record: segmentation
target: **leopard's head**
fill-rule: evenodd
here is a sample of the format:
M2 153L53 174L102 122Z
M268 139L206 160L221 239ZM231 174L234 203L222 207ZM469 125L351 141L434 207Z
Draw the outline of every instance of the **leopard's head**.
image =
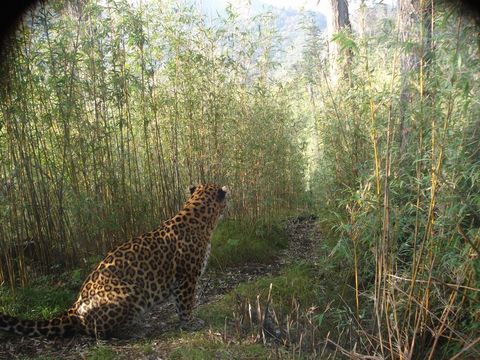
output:
M189 190L191 195L187 203L193 205L197 209L196 211L202 219L204 217L218 219L222 213L226 205L227 201L228 190L226 186L222 186L214 184L200 184L196 186L190 186Z

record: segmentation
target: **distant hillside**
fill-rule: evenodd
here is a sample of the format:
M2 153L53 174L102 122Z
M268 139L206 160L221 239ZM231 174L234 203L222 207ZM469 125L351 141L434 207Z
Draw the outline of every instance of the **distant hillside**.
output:
M305 24L306 20L314 24L321 31L326 31L327 27L327 20L325 15L319 12L309 11L298 11L294 9L281 9L270 6L268 10L277 16L276 26L278 33L284 41L281 47L280 52L276 57L280 60L284 69L288 68L297 62L301 59L302 53L306 38L305 27L301 24Z
M259 14L272 13L275 17L275 28L282 41L278 43L274 55L274 61L282 65L278 72L282 73L282 69L287 69L300 60L306 36L303 25L308 17L309 23L314 23L320 31L326 31L327 27L327 16L319 11L312 11L310 10L302 11L291 8L278 7L268 4L261 0L254 0L250 2L237 2L233 4L235 9L243 16L249 18ZM226 15L225 7L229 2L222 0L207 0L201 2L200 7L204 14L212 18L221 17Z

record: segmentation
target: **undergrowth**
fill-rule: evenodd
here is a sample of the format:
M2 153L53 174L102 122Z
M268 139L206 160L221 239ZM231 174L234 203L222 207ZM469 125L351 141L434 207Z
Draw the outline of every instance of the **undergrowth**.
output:
M335 356L337 349L332 349L332 345L338 338L352 335L351 315L354 311L353 288L340 270L327 266L328 259L325 255L325 262L314 264L301 263L284 268L280 274L262 277L252 282L240 284L231 292L216 302L202 306L198 310L198 314L210 327L211 331L219 333L226 344L232 341L241 343L245 342L264 345L269 349L282 352L286 358L318 358L324 356ZM327 245L321 251L331 250Z
M263 345L250 342L245 343L225 342L222 337L211 332L206 333L199 333L187 334L179 339L174 340L173 346L176 348L169 354L169 358L173 360L193 360L216 359L264 359L273 358L274 352L270 349L264 347Z
M87 355L87 360L111 360L120 359L119 354L116 352L110 347L106 345L96 345L96 346L89 350L88 357Z
M480 358L479 300L480 288L479 265L480 223L479 178L480 170L479 73L478 30L470 20L459 15L455 8L436 2L416 2L421 11L407 14L418 18L409 30L419 35L402 41L402 31L391 19L383 18L375 32L359 34L346 33L336 37L338 44L352 53L351 63L345 68L345 78L335 84L323 75L323 62L316 62L317 75L306 82L315 89L308 95L315 117L320 146L319 159L311 186L327 241L331 244L330 266L346 275L341 279L354 287L352 312L344 314L351 325L351 332L338 341L338 348L351 358L413 359ZM405 16L400 9L399 22Z
M290 308L292 297L295 297L302 305L303 309L317 302L317 286L313 267L306 264L300 264L286 269L280 275L263 277L252 282L239 284L236 288L221 299L215 303L200 307L198 311L198 316L203 319L211 326L215 329L222 329L226 321L232 320L233 315L233 311L239 299L246 298L254 301L258 296L265 300L270 290L270 283L272 287L271 293L278 311L285 312Z
M237 220L227 220L220 222L215 231L212 238L212 251L208 266L212 268L222 269L229 266L233 266L251 262L266 263L272 262L276 253L280 250L286 247L288 241L282 224L279 220L269 221L259 219L255 221Z
M80 278L81 271L72 271L58 276L43 276L38 278L26 287L13 289L5 285L0 285L0 312L27 319L40 319L51 318L59 315L73 304L75 297L83 279Z

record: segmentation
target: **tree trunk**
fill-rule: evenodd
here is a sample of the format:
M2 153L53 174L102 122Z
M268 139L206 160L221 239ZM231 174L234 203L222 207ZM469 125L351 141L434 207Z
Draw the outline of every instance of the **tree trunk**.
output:
M343 31L351 32L351 25L349 17L347 0L330 0L332 12L329 26L330 30L330 35L332 36ZM352 53L348 50L342 54L340 44L336 41L330 41L330 57L332 66L331 67L332 82L335 84L338 78L346 78L348 74L348 67Z
M412 90L410 84L410 74L414 72L418 71L420 63L418 49L415 45L410 51L406 50L402 51L402 56L400 62L400 68L402 76L402 81L400 99L400 120L399 127L400 157L406 152L406 148L409 131L409 127L406 123L406 114L405 109L409 108L409 104L412 98ZM420 0L399 0L399 27L400 41L404 44L408 41L414 44L420 44L420 29L419 25L420 11Z
M410 124L408 124L406 110L410 108L410 104L414 96L414 86L412 86L412 75L416 77L421 76L425 79L426 64L429 62L431 55L431 30L432 20L431 13L432 5L431 1L427 1L423 2L423 7L421 0L399 0L399 15L400 19L399 26L400 41L405 45L402 51L402 56L400 62L400 67L402 79L400 99L400 109L399 138L400 150L399 154L401 159L407 150L408 140L410 129ZM419 96L426 97L421 87ZM423 75L420 71L424 71Z

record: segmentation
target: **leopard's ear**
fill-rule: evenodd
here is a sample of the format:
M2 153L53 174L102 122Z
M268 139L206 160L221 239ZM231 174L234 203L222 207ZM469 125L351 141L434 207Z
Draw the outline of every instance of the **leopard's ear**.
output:
M196 187L197 186L192 185L190 187L189 185L189 190L191 195L193 195L194 191L195 193Z
M223 186L222 188L218 190L217 198L219 202L224 200L226 195L228 191L228 190L227 186Z

